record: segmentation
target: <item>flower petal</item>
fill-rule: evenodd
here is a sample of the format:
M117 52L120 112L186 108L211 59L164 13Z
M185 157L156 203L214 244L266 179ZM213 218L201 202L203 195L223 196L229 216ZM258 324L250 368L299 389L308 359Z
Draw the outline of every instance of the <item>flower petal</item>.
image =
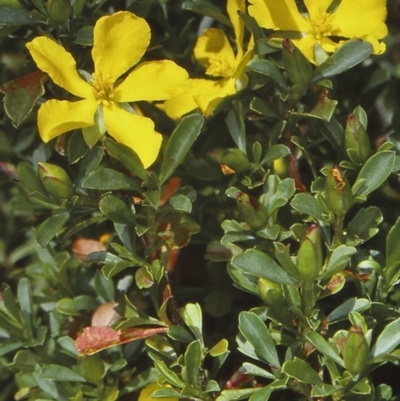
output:
M304 2L308 12L311 19L314 18L320 14L326 12L326 11L332 2L332 0L304 0Z
M173 62L168 60L162 60L158 61L153 61L142 63L130 73L126 79L114 90L114 95L113 100L117 102L129 102L145 100L146 101L163 100L168 99L188 91L190 87L188 73L182 68Z
M316 38L312 35L306 35L306 36L300 39L291 39L294 44L303 54L311 63L316 64L315 57L315 46L317 42Z
M101 73L105 76L109 77L113 82L130 68L139 62L146 50L150 42L150 28L146 21L132 13L126 11L124 12L118 12L110 16L106 16L99 19L94 28L94 45L92 51L92 56L94 61L96 73Z
M241 11L242 13L246 13L245 4L244 0L228 0L227 5L227 12L235 33L235 40L237 47L237 53L236 58L241 60L243 53L243 47L244 25L243 20L239 17L238 11Z
M208 69L206 73L213 76L222 77L230 76L236 70L236 62L233 50L225 34L222 30L215 28L208 28L197 40L194 50L194 54L197 61L204 67Z
M298 11L296 4L294 0L282 0L278 1L274 0L249 0L251 5L248 8L248 13L253 17L254 17L260 26L265 28L277 30L289 30L305 32L308 30L308 24Z
M202 112L206 117L210 116L215 109L225 97L232 95L236 93L235 82L236 80L232 78L222 79L217 81L205 80L198 80L196 91L198 95L194 95L194 99L200 108Z
M368 35L373 36L378 39L382 39L388 34L388 30L385 21L387 13L386 6L386 0L371 0L367 1L361 0L342 0L338 8L335 13L335 25L339 36L343 36L349 38L361 38Z
M117 141L127 146L136 152L141 160L145 168L149 167L157 158L162 142L162 136L154 130L154 124L151 119L131 113L123 109L116 102L109 102L108 105L103 105L103 110L105 123L108 133Z
M91 86L79 76L76 67L76 63L72 55L61 46L47 37L42 36L34 39L26 45L32 57L39 69L47 73L53 81L55 83L69 92L81 98L88 98L93 96Z
M197 82L200 81L207 81L209 80L195 79L190 79L191 89L185 93L167 100L160 107L171 119L176 120L180 119L183 115L199 107L195 101L193 96L197 94Z
M92 126L94 123L94 117L98 104L98 102L93 99L86 99L74 102L63 101L53 99L47 101L39 107L38 116L38 125L39 133L43 141L47 142L56 137L71 130Z

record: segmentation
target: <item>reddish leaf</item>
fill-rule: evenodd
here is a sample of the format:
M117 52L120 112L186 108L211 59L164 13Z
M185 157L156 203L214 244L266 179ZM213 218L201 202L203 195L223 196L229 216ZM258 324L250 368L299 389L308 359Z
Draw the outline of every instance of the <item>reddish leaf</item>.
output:
M43 84L47 78L46 74L38 70L28 75L8 82L0 86L0 91L5 93L4 106L6 112L8 116L12 121L13 125L17 127L24 121L32 110L40 96L44 95L44 89Z
M103 326L99 327L85 327L82 334L78 336L75 342L75 346L79 353L83 355L90 355L100 351L117 345L121 345L128 342L136 340L150 337L154 335L166 332L168 329L167 327L145 328L132 327L118 330L114 330L108 326Z

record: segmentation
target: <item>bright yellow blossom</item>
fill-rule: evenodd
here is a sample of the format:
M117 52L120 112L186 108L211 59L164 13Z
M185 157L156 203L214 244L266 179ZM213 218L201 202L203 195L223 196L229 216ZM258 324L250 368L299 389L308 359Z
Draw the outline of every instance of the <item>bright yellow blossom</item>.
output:
M278 31L297 31L303 37L291 40L312 63L316 64L315 53L315 46L317 42L326 53L333 53L348 39L358 38L370 42L373 47L373 54L382 54L385 50L385 44L378 41L386 36L388 32L385 20L387 14L386 5L386 0L342 0L336 9L331 12L330 7L332 0L303 0L308 12L304 15L300 13L294 0L248 0L251 4L248 9L249 14L254 17L261 27Z
M76 129L89 129L95 126L95 117L96 111L104 120L105 128L114 139L134 150L139 156L145 167L151 166L158 155L162 140L162 135L155 131L153 120L126 110L131 109L125 102L165 100L183 92L190 87L187 72L171 61L166 60L145 62L138 65L120 83L119 78L139 62L148 47L150 40L150 29L146 21L129 12L120 12L100 18L94 28L94 42L92 53L94 64L94 72L89 82L82 79L77 70L75 60L63 47L46 37L37 37L26 45L38 68L47 73L56 84L82 100L72 102L53 99L45 102L40 108L38 114L38 129L44 143L66 132Z
M227 13L234 29L236 49L236 54L225 34L221 29L213 28L209 28L198 38L194 50L194 55L196 59L205 69L205 74L216 79L191 79L192 86L190 91L166 101L163 108L168 115L174 119L178 119L184 114L198 107L199 107L205 116L209 116L223 99L224 97L232 95L244 88L247 84L247 78L244 73L245 68L252 55L254 44L251 40L245 53L243 46L244 26L243 22L238 14L238 11L245 12L245 0L227 0Z

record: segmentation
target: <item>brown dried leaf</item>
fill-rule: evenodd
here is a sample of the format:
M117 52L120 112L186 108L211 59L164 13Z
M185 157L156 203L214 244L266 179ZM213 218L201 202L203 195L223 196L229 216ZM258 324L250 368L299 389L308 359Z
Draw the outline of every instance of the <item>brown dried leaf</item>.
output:
M118 330L114 330L109 326L102 326L100 327L85 327L82 334L78 336L75 342L75 346L78 352L83 355L90 355L105 349L133 341L150 337L154 335L166 332L169 329L166 327L146 328L132 327Z

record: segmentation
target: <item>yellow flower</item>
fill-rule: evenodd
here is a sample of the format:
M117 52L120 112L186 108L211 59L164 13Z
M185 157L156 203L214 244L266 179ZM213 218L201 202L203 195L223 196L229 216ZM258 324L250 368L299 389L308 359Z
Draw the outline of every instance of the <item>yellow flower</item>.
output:
M385 51L385 44L378 41L389 33L385 23L386 13L386 0L342 0L336 10L328 10L333 0L304 0L308 13L304 15L299 12L294 0L248 0L251 4L248 9L249 14L254 17L260 26L269 29L280 31L298 31L303 37L291 40L311 62L316 64L315 55L315 46L317 42L326 53L333 53L346 41L342 38L348 39L357 38L370 42L373 47L373 53L380 54ZM332 39L336 38L343 39L338 42Z
M95 114L104 120L105 129L115 140L133 149L138 155L146 168L154 162L159 152L162 140L162 135L155 131L153 120L126 110L133 110L125 102L164 100L181 93L190 87L187 72L171 61L165 60L145 62L138 65L120 82L119 78L132 67L137 64L144 54L150 42L150 29L146 21L129 12L120 12L100 18L94 28L94 42L92 53L94 64L94 72L89 82L82 79L77 70L75 60L63 47L46 37L37 37L26 45L38 68L47 73L56 84L81 99L73 102L52 99L45 102L40 108L38 114L38 127L41 138L45 143L66 132L76 129L89 130L95 126Z
M244 73L245 68L252 55L252 51L254 46L253 40L251 40L245 53L243 47L244 25L237 11L245 12L245 0L228 0L227 5L227 11L234 30L236 49L236 54L225 34L222 30L215 28L209 28L198 38L194 50L194 55L196 59L205 69L206 74L211 77L215 78L215 80L207 79L191 79L191 89L184 94L166 101L163 107L166 113L173 119L179 119L182 115L199 107L205 116L209 116L223 99L224 97L232 95L244 88L247 84L247 78Z

